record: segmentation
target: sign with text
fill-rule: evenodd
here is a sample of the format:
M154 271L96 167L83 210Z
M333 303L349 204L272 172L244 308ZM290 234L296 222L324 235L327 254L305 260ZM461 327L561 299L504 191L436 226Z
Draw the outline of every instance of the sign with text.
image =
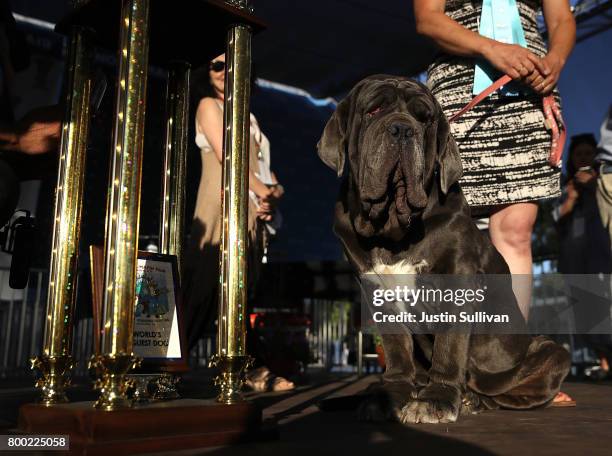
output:
M135 355L144 358L181 358L181 350L175 290L175 262L174 257L163 255L144 255L140 254L138 259L136 281L136 296L134 320L134 331L133 348Z
M136 293L134 313L133 353L144 360L142 370L161 369L167 371L183 371L187 369L180 299L180 289L176 256L139 251L136 274ZM104 252L101 246L90 246L91 283L93 299L94 345L96 354L100 352L100 343L103 332L103 298Z

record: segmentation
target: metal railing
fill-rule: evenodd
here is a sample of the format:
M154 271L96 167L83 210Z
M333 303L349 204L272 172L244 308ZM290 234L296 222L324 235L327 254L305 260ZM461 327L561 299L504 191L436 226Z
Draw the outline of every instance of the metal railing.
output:
M304 313L311 316L311 326L308 336L312 361L311 365L325 368L330 370L335 366L348 366L348 355L355 343L354 341L357 333L354 323L354 305L346 301L337 301L314 299L304 299Z
M39 353L43 334L43 323L45 309L42 303L45 302L48 279L46 271L39 269L31 270L30 279L26 288L22 290L13 290L8 285L9 268L0 268L0 378L4 378L23 375L30 372L29 359Z
M41 269L31 269L27 287L22 290L11 289L8 285L9 269L0 267L0 379L27 377L31 377L30 361L32 357L40 354L42 343L48 282L48 271ZM85 376L87 372L87 362L93 352L93 318L84 318L75 322L73 338L73 355L78 365L73 373L77 376Z

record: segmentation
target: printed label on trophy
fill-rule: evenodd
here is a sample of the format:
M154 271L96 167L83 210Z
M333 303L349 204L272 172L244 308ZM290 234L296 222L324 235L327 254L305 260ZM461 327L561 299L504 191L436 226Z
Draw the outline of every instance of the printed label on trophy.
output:
M136 356L147 358L181 358L181 349L175 291L175 285L173 263L150 257L139 257L137 265L136 300L134 319L134 329L133 350Z

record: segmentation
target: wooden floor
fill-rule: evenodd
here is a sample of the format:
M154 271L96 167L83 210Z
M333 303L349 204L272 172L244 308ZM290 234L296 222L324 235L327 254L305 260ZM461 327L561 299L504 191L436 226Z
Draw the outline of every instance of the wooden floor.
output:
M290 393L251 394L250 399L256 401L263 409L265 419L277 426L279 439L256 443L244 444L227 447L157 453L156 456L231 455L250 455L281 456L314 455L355 456L365 454L414 456L443 455L447 456L468 455L472 456L487 455L530 456L561 455L612 455L612 383L566 383L563 389L577 400L578 406L574 408L553 408L531 411L493 411L474 416L461 417L455 424L401 426L393 423L377 425L358 422L355 411L322 412L317 405L320 400L332 397L345 397L363 390L371 382L378 381L378 377L373 375L359 379L355 376L346 375L340 378L320 377ZM210 379L199 379L187 385L184 397L190 397L189 390L203 397L213 393L212 388L205 392L201 385L211 384ZM8 411L9 397L17 398L16 392L3 388L0 393L0 410ZM19 402L31 402L36 392L28 390L31 398L23 397Z
M355 412L321 412L316 404L323 398L352 394L361 390L377 377L369 376L358 381L354 376L316 386L302 388L290 395L272 394L258 396L256 400L265 406L264 417L277 421L279 429L279 440L194 451L172 452L173 455L281 455L285 456L333 454L339 456L351 456L365 454L390 455L494 455L522 456L537 455L612 455L612 383L566 383L563 389L577 400L578 406L574 408L553 408L531 411L494 411L474 416L461 417L455 424L401 426L397 424L376 425L357 422ZM164 456L171 453L156 453Z

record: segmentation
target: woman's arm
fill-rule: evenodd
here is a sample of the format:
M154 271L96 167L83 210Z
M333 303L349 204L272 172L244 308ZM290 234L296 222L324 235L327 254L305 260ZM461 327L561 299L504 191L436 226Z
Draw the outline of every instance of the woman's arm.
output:
M205 98L201 100L196 113L196 120L200 130L206 137L219 161L222 162L223 138L223 116L222 112L217 105L215 100L211 98ZM255 176L253 172L249 169L249 189L253 191L261 200L266 200L271 195L272 191Z
M522 80L529 83L537 79L536 76L543 71L542 60L530 51L518 45L502 43L480 35L459 24L444 13L445 5L445 0L414 0L414 8L417 32L430 38L440 46L445 51L455 55L479 58L484 58L500 71L516 80Z
M417 33L427 36L434 40L442 49L454 55L470 57L484 57L485 49L492 44L492 40L469 30L452 19L445 14L445 0L414 0L414 9Z
M561 71L575 44L576 30L575 19L570 9L569 0L543 0L543 12L548 32L549 40L549 51L542 61L545 65L544 72L546 78L536 87L536 91L546 94L551 92L557 84Z

